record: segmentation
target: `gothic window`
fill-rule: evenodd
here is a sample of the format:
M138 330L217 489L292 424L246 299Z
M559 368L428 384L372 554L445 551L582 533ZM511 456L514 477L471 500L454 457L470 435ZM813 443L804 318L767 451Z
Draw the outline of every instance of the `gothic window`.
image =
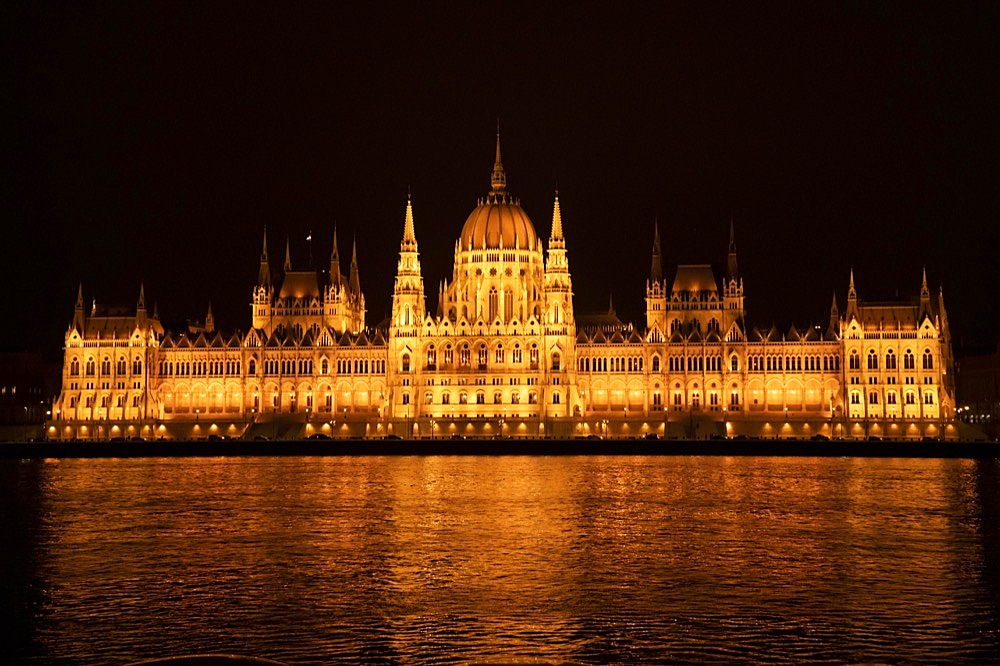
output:
M450 404L450 394L449 392L445 392L442 396L442 404L446 405Z
M460 364L464 366L469 365L470 361L470 351L467 343L462 346L460 353Z
M528 403L531 404L537 404L537 393L533 391L531 391L528 395Z
M95 375L96 365L95 360L91 357L89 357L86 363L86 375L91 376Z
M520 398L519 393L520 392L514 391L511 396L511 403L516 405L521 403L520 402Z
M879 403L878 394L877 392L872 391L869 395L869 403L873 405L877 405Z
M492 323L497 318L499 306L499 296L496 288L492 287L489 292L488 300L489 314L489 321Z
M111 363L109 357L103 357L101 365L101 375L111 375Z
M852 350L849 359L849 368L852 370L860 370L860 358L856 350Z
M552 354L552 364L551 368L554 372L560 370L560 355L557 351Z
M654 355L652 359L652 372L660 372L660 359L658 355Z
M904 355L904 370L915 370L915 357L911 350L907 349Z
M552 396L552 404L560 404L560 395L558 392L554 392Z
M464 405L468 403L468 394L464 391L459 394L459 403L460 405Z
M910 405L915 405L915 394L911 391L905 392L905 404Z
M887 394L887 398L886 403L890 405L897 405L896 394L895 392L890 392Z
M401 359L401 372L410 372L410 355L404 353Z
M478 392L476 395L476 404L481 404L479 405L485 404L485 394L482 392Z
M923 356L923 364L922 366L924 370L929 370L933 369L933 357L929 349L925 349ZM926 404L932 404L931 402Z
M402 404L405 405L409 405L410 403L410 397L409 393L404 393L402 396Z
M485 345L481 344L478 349L478 363L481 369L486 367L488 357L487 352Z
M889 370L893 370L897 369L897 363L895 354L893 350L889 350L886 355L885 369Z
M427 355L427 366L432 369L436 366L436 351L433 344L428 348Z
M493 398L493 403L496 404L501 404L502 400L502 394L499 392L495 392Z
M934 405L934 397L933 392L927 390L924 394L924 405Z
M256 374L256 362L254 359L250 359L248 363L248 374L252 374L250 375Z
M853 391L851 395L850 401L852 405L857 405L861 404L860 395L857 391Z
M504 363L504 353L502 345L498 345L498 346L495 352L495 360L498 365Z
M424 403L428 405L432 404L433 400L433 396L432 392L428 391L425 395Z
M537 347L533 344L529 352L529 361L533 370L538 367L538 351Z
M512 353L512 363L516 364L520 364L522 361L522 350L516 345Z
M729 400L730 407L738 407L739 403L739 394L737 390L732 390L730 394L730 402Z
M80 364L78 358L73 358L70 365L70 374L74 376L78 376L80 372Z
M126 361L124 357L120 357L117 362L116 367L116 374L122 375L126 374L127 369L127 365Z
M868 370L878 370L878 357L874 350L870 350L868 355L867 366Z
M444 362L447 366L453 364L453 350L450 344L446 348L444 354Z
M670 328L670 332L673 333L677 331L681 328L681 323L679 319L674 319L671 323Z
M734 354L731 358L731 372L738 372L739 368L739 364L738 357Z
M321 360L321 373L324 374L328 374L329 369L329 365L328 360L324 358L324 359Z

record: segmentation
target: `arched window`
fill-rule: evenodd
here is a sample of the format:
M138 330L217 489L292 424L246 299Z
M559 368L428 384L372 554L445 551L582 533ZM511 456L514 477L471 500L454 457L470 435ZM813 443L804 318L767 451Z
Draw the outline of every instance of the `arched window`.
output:
M915 357L911 350L907 349L904 355L904 370L915 370Z
M925 349L923 356L923 369L928 370L933 369L933 357L929 349ZM929 404L934 404L932 403L926 403Z
M464 405L468 403L468 395L465 391L459 393L459 404Z
M105 357L102 359L101 370L101 375L111 375L111 362L109 357Z
M860 370L860 358L856 350L852 350L849 359L849 368L852 370Z
M476 397L476 404L480 405L485 404L485 394L482 392L477 392Z
M71 362L70 367L70 374L74 376L78 376L80 372L80 364L78 359L74 357Z
M321 373L323 374L327 374L329 370L329 365L328 360L325 358L321 360Z
M552 364L551 369L555 371L560 370L560 356L559 352L553 352L552 357Z
M495 352L495 360L498 365L504 363L504 353L502 345L498 345Z
M410 372L410 356L408 353L404 353L401 359L401 372Z
M96 363L94 357L89 357L86 363L86 375L91 376L95 375L96 369Z
M885 366L887 370L895 370L897 367L896 357L893 350L888 350L886 357L886 364Z
M658 355L654 355L652 359L652 372L660 372L660 359Z
M488 306L489 322L492 323L497 317L499 309L499 298L497 289L495 287L491 287L488 297Z
M499 392L495 392L493 398L494 405L495 404L501 404L502 400L502 394Z
M878 370L878 357L874 350L870 350L868 356L867 364L868 370Z
M560 404L560 396L559 392L554 392L552 396L552 404Z
M252 375L256 374L256 363L255 359L250 359L248 363L248 374Z
M436 351L433 344L427 349L427 366L433 370L436 366Z
M738 357L734 354L731 358L731 372L738 372L739 368L739 364Z
M126 360L123 356L118 359L116 366L116 374L121 375L126 374L127 370L127 364Z

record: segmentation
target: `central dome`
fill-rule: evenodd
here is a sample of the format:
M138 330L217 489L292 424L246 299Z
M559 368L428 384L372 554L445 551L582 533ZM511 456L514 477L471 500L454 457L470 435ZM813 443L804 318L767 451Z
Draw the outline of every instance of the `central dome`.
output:
M460 244L462 250L477 249L535 249L537 245L537 236L531 220L516 200L509 197L490 195L479 204L468 217L463 227Z
M499 136L498 131L495 162L492 175L492 192L482 199L464 223L460 240L461 250L478 249L521 249L529 250L537 248L537 236L532 222L520 205L519 201L506 192L506 176L501 162Z

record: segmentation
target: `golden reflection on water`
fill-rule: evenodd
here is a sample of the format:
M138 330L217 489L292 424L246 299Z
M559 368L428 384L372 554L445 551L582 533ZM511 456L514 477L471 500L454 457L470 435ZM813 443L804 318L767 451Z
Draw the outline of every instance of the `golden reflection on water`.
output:
M42 467L38 531L25 537L38 549L37 574L48 594L36 618L38 649L48 657L102 663L112 657L150 657L171 649L229 651L242 645L257 655L302 662L368 659L409 662L530 659L590 661L860 661L947 654L948 660L973 662L1000 647L998 611L996 519L983 505L1000 500L995 461L861 459L534 457L404 457L396 458L234 458L52 461Z

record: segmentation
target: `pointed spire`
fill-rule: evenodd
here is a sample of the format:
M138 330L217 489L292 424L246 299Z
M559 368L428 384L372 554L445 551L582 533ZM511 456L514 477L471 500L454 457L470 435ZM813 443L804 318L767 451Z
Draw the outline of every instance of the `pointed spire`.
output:
M331 285L339 285L341 282L341 274L337 236L337 232L336 225L334 225L332 245L330 261L330 270L329 277Z
M408 188L407 201L405 216L403 240L403 244L416 244L411 194Z
M287 272L291 271L290 246L290 241L286 236L286 247L284 267L284 271Z
M356 236L353 241L352 256L350 271L350 280L349 287L354 294L360 295L361 291L360 287L358 263L357 262L357 251Z
M927 282L926 267L924 267L923 270L921 290L921 297L925 297L925 294L928 298L930 294Z
M550 241L560 241L564 240L558 191L556 189L555 194Z
M506 185L506 178L501 159L500 136L500 125L498 118L497 126L495 162L493 170L491 181L493 193L501 193L505 191Z
M848 300L856 300L857 296L853 272L853 266L850 270L849 286L848 293Z
M613 292L612 292L610 293L609 294L609 305L608 314L613 316L616 314L615 311L613 300Z
M662 270L661 244L658 226L658 220L654 217L654 238L653 242L650 280L655 283L663 281Z
M839 322L839 312L835 290L833 293L830 315L830 322L829 326L831 331L837 331Z
M138 301L137 306L137 310L144 311L146 306L145 305L144 285L141 281L140 285L140 289Z
M78 294L76 304L77 309L82 309L84 305L82 287L82 281L78 287Z
M269 286L271 278L268 257L267 242L266 227L264 228L263 241L258 278L258 284L262 286Z
M730 234L728 256L727 266L728 270L728 277L732 280L737 279L739 276L738 270L737 253L735 238L734 219L733 215L731 213Z
M211 301L209 301L207 311L205 322L205 331L210 333L215 331L214 320L214 316L212 310Z

